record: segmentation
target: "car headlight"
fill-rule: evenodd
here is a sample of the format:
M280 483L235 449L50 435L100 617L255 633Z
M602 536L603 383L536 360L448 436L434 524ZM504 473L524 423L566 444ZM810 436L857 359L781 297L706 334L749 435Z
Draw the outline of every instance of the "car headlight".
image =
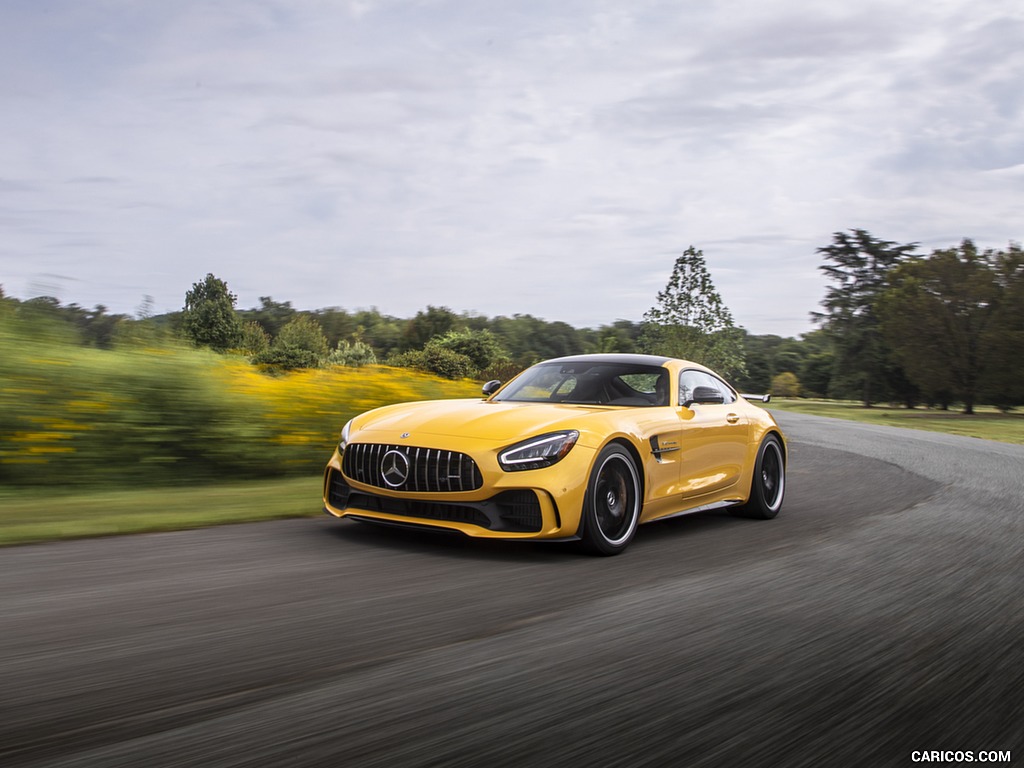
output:
M518 471L538 469L553 465L565 457L578 440L579 431L571 430L544 435L520 442L501 451L498 455L499 465L506 471Z
M343 452L349 439L349 434L353 420L349 420L344 426L341 432L338 447L339 452Z

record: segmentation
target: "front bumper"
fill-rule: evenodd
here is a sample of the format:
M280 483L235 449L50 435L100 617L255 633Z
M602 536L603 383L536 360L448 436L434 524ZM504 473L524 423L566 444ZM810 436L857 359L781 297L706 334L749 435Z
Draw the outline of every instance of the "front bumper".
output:
M486 457L474 457L482 471L482 483L476 490L457 492L412 492L396 491L360 482L342 472L342 455L336 450L325 470L323 494L325 512L337 518L348 517L452 530L474 537L517 539L571 539L577 534L592 451L577 445L572 454L554 466L543 469L518 472L505 472Z
M544 511L537 493L530 489L507 490L482 501L441 502L416 498L398 498L354 490L339 471L329 467L326 480L327 502L330 508L341 510L360 510L428 522L453 522L474 525L494 532L517 533L539 533L543 527Z

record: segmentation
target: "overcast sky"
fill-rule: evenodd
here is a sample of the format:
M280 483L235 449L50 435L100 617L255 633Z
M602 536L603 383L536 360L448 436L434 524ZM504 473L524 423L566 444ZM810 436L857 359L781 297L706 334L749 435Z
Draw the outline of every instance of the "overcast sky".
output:
M686 246L699 247L735 322L753 333L804 334L825 290L818 253L835 231L859 227L887 240L921 243L925 252L970 238L986 248L1024 239L1024 5L1018 0L884 0L843 3L805 0L531 1L430 0L3 0L0 4L0 285L13 297L54 295L64 302L134 314L148 294L157 313L181 309L186 291L209 271L227 282L244 309L268 295L301 309L374 307L405 318L430 304L491 316L525 313L582 327L643 318Z

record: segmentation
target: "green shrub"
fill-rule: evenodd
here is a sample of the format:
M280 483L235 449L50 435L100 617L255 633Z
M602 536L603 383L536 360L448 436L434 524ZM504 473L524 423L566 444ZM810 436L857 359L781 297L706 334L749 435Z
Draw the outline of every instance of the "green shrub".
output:
M252 357L253 364L272 371L276 370L283 371L318 367L321 363L321 358L310 350L297 347L276 344L270 348Z
M239 349L246 354L253 356L261 354L267 351L272 343L270 337L258 322L250 321L243 325Z
M490 330L478 330L466 329L458 331L451 331L444 335L436 337L429 342L426 348L437 346L464 356L469 359L473 367L478 371L482 371L506 356L498 340Z
M791 372L783 372L772 378L772 394L781 397L798 397L801 392L801 385L796 375Z
M472 360L468 357L439 345L428 344L424 351L424 364L425 370L448 379L456 379L473 377L476 373Z
M313 317L306 315L300 315L289 322L283 327L274 341L274 346L306 350L313 354L319 360L325 358L329 351L328 342L318 321Z
M373 348L364 342L357 340L351 343L343 340L339 342L338 347L330 355L327 362L332 365L339 365L349 367L359 367L378 364Z

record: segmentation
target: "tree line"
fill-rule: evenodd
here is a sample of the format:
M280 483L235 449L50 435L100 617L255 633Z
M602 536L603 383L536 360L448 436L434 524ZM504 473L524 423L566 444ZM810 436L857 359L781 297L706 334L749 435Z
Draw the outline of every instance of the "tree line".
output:
M1024 403L1024 252L1013 242L1005 249L980 250L967 238L957 246L921 254L916 243L903 244L882 240L859 228L834 234L832 243L817 250L826 261L821 267L830 282L820 313L814 314L832 356L828 392L857 393L865 407L877 402L896 401L912 407L919 402L945 408L957 402L968 415L980 401L1005 408Z
M419 369L450 378L507 378L541 359L592 352L648 352L696 360L721 372L743 391L860 400L866 407L876 403L927 404L946 409L956 402L969 414L978 402L1009 408L1024 403L1024 261L1020 246L981 251L968 239L951 248L920 254L917 245L880 240L861 228L835 233L831 243L818 249L828 284L821 311L811 317L819 327L796 338L753 334L736 327L711 278L702 252L692 246L676 259L669 281L641 321L620 320L595 328L581 328L524 314L491 318L430 305L409 319L390 316L374 308L351 311L336 307L306 311L266 295L257 307L242 309L224 281L209 273L186 293L182 311L153 316L148 298L135 316L111 314L102 305L89 310L48 297L21 302L0 293L0 308L54 321L73 332L79 343L103 348L161 337L184 337L199 346L244 354L268 372L328 365L357 366L382 363Z

